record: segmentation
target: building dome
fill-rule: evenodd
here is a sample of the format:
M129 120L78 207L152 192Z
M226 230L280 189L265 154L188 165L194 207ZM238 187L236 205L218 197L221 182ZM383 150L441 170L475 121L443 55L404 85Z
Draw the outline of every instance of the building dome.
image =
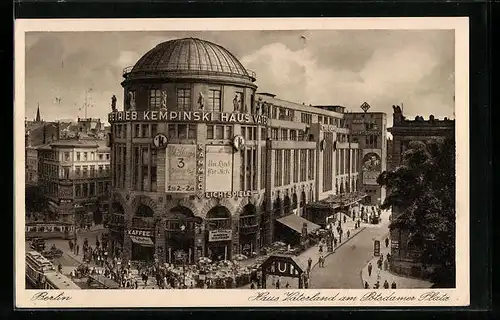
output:
M124 70L124 77L127 79L137 79L165 77L212 77L237 78L244 81L255 82L255 73L246 69L238 60L234 55L224 48L211 42L194 38L184 38L167 41L159 44L141 57L133 67L129 67Z

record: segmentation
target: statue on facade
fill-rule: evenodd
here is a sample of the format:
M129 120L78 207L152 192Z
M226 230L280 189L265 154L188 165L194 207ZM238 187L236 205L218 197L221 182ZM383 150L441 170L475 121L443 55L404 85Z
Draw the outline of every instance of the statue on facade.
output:
M233 100L234 111L240 111L239 109L240 101L239 96L240 95L236 94Z
M167 92L166 90L162 90L161 95L161 109L167 109L167 101L168 95L167 97Z
M204 109L204 102L205 98L202 92L200 91L197 103L198 103L199 109Z
M116 106L117 99L115 95L113 95L111 99L111 107L113 112L117 111Z
M129 100L129 105L131 110L135 110L136 106L135 97L135 92L131 91L128 92Z
M394 114L395 113L400 113L402 112L400 107L396 105L393 105Z

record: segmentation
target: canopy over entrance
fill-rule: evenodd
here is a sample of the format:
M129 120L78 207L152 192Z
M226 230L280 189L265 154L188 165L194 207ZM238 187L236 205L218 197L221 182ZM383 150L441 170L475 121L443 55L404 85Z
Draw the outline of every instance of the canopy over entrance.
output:
M314 231L321 228L320 226L314 223L294 214L290 214L290 215L284 217L276 220L279 222L294 231L298 233L302 233L302 229L305 223L307 226L307 231L310 232Z
M153 247L154 245L154 244L151 238L147 237L137 236L130 236L131 239L133 243L137 244L144 247Z
M362 192L355 192L351 193L330 196L325 199L311 203L307 204L307 208L318 209L336 209L336 208L349 206L361 200L367 196L367 194Z

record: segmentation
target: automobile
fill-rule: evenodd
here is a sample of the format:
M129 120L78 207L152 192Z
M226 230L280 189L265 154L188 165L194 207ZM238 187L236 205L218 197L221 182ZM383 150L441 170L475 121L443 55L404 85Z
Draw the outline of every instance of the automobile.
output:
M43 251L42 255L48 259L51 260L59 258L63 255L63 251L59 249L53 244L49 250L47 250Z
M45 249L45 241L44 239L39 237L34 237L36 238L32 238L30 247L34 250L39 252L43 252Z

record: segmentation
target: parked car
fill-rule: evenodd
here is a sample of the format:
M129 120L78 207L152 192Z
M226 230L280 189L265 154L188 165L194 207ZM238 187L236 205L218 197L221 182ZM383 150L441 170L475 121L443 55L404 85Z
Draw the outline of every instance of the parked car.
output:
M50 249L43 252L42 255L48 259L51 260L59 258L63 255L63 251L59 249L53 244Z
M39 237L32 238L32 239L30 247L34 250L39 252L43 252L45 249L45 241L44 239Z

